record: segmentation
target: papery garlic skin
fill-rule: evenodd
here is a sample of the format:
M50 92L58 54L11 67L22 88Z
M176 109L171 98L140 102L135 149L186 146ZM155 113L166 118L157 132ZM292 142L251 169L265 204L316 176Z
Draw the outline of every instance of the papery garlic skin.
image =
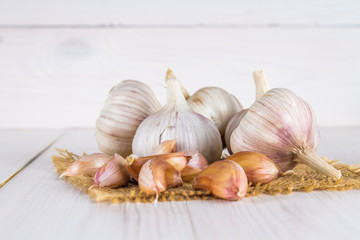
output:
M102 167L104 164L108 162L110 158L107 154L101 153L94 153L92 154L86 155L77 160L70 165L60 176L61 179L64 176L94 176L98 169Z
M123 156L131 155L132 151L132 141L136 131L141 122L147 117L161 108L160 104L152 90L145 84L139 81L133 80L126 80L118 84L111 90L102 110L96 122L96 133L95 133L98 146L101 151L110 155L117 153Z
M104 187L115 188L119 187L124 186L129 182L130 178L129 174L126 169L124 164L124 160L120 155L116 154L114 154L106 164L99 169L96 173L94 177L94 184L99 187L102 188Z
M226 135L225 134L225 129L228 123L232 117L243 109L241 103L232 95L223 89L218 87L205 87L195 92L187 101L187 102L191 109L213 121L222 136Z
M196 175L207 167L208 167L208 162L204 156L200 153L198 151L192 150L184 150L183 153L188 156L186 157L188 158L186 166L181 172L181 176L183 181L185 182L192 181L193 179Z
M177 139L173 139L171 140L167 140L162 142L157 146L153 152L153 155L161 154L165 154L175 152L175 147Z
M140 156L147 156L151 155L154 149L162 142L166 140L177 139L175 150L176 152L180 152L185 149L195 149L205 156L208 161L211 162L220 159L222 148L222 143L220 134L215 125L207 118L191 110L187 104L183 95L178 81L174 79L167 79L167 85L168 97L167 104L158 112L151 115L142 122L136 132L133 142L133 152Z
M209 191L214 195L220 198L228 200L238 200L242 198L246 195L248 187L247 177L244 171L239 164L233 161L229 160L224 160L215 162L210 165L204 170L199 173L194 179L193 184L194 189L201 189Z
M238 126L241 120L245 115L247 113L248 109L244 109L231 118L226 127L225 132L224 140L227 148L230 154L234 153L231 151L230 139L233 132ZM265 75L264 71L260 70L256 70L254 71L253 72L253 76L255 85L256 95L255 101L259 99L263 96L263 94L269 90L269 86L266 75Z
M315 154L315 150L319 142L319 137L317 128L315 115L309 104L289 90L281 88L277 88L267 92L249 108L248 113L244 116L231 136L230 144L233 152L246 151L252 151L264 154L277 164L284 172L293 168L299 162L305 163L316 170L331 177L340 178L341 174L340 172L328 164ZM305 156L308 156L307 161Z
M154 158L146 162L140 170L139 177L138 181L140 189L146 193L151 195L160 193L171 187L179 186L183 184L180 173L177 169L170 164L162 159L158 158Z
M224 138L226 146L230 154L232 154L232 152L230 142L231 135L233 132L238 126L241 120L246 114L248 110L249 109L244 109L231 118L226 127L225 134Z
M279 177L282 173L281 169L272 161L269 158L262 154L254 152L244 151L246 152L238 152L225 159L234 161L240 165L244 170L249 181L255 184L260 183L267 183Z
M143 165L147 162L152 159L160 159L170 164L176 169L180 172L186 167L188 161L188 157L185 153L179 152L175 152L173 153L161 154L142 157L140 157L134 154L132 154L125 159L125 165L132 178L137 181L138 181L139 173Z

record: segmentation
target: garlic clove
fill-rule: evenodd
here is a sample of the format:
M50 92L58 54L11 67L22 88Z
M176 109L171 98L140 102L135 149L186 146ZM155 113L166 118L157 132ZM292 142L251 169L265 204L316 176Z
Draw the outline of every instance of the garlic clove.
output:
M147 161L151 159L152 158L141 158L134 154L132 154L125 158L125 166L131 177L136 181L138 181L138 179L139 173L142 167Z
M64 176L76 176L80 175L89 176L94 176L97 170L109 161L109 157L107 154L101 153L95 153L93 154L87 155L72 163L60 176L61 179Z
M114 154L107 163L104 164L96 173L94 177L94 185L101 188L105 187L114 188L124 186L128 183L130 178L129 174L126 169L124 164L124 160L120 155L116 154Z
M148 194L157 194L164 191L169 188L177 186L182 185L182 182L180 172L173 167L172 165L162 159L158 158L154 158L146 162L141 169L139 175L139 186L141 190Z
M206 169L202 171L194 178L193 185L194 189L201 189L209 191L214 195L220 198L228 200L238 200L242 198L246 195L248 187L248 183L246 175L244 171L239 164L233 161L227 160L221 160L223 161L218 161L211 164Z
M133 154L129 156L125 159L125 165L128 171L134 180L138 181L139 173L143 165L148 161L155 158L158 158L169 163L170 164L176 169L181 172L186 166L187 162L187 155L181 152L176 152L172 153L162 154L148 156L144 157L138 157L137 155Z
M266 183L271 181L279 177L282 173L279 167L277 167L275 163L270 160L269 158L262 154L254 152L245 151L243 152L239 152L232 155L227 158L227 160L231 160L236 162L242 167L246 174L249 181L255 184L258 183Z
M110 155L117 153L124 156L131 154L132 150L132 141L136 131L141 122L148 116L161 108L160 104L152 90L145 84L141 82L133 80L126 80L112 88L96 123L96 133L95 133L98 146L101 151Z
M319 141L318 130L316 126L316 118L314 113L309 104L289 90L280 88L268 91L250 107L247 113L241 120L238 126L231 135L230 140L231 150L236 153L242 151L251 151L260 153L265 155L284 171L291 170L299 162L307 165L319 172L330 177L339 179L342 173L327 163L318 156L315 151Z
M215 125L207 118L191 110L187 103L181 91L181 87L176 79L169 79L166 81L167 87L167 104L158 112L147 117L140 125L136 132L133 142L133 152L140 156L147 156L151 155L153 151L162 141L177 138L177 141L175 149L176 152L181 152L182 150L191 148L196 149L205 156L207 160L211 162L219 159L222 152L222 143L220 134Z
M192 181L195 176L209 165L205 157L197 151L193 150L186 150L182 152L184 153L188 156L188 160L186 166L181 172L181 176L183 181L185 182Z
M162 154L170 153L175 152L175 146L177 139L173 139L171 140L166 140L160 143L158 147L157 146L153 152L153 155Z

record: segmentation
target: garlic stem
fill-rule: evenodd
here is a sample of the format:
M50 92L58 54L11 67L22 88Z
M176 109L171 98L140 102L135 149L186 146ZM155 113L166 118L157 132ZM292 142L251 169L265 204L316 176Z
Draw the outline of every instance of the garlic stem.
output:
M175 75L170 68L168 68L165 79L166 79L166 81L167 83L167 80L172 79L178 80L177 79ZM187 90L183 87L181 83L179 81L179 84L181 88L182 93L185 99L187 100L190 96L190 95Z
M167 94L167 104L177 107L178 111L189 110L190 110L190 108L187 103L185 98L182 92L180 84L176 79L168 79L166 83L167 83L167 89L168 87Z
M295 151L296 159L299 163L302 163L307 165L318 172L328 176L329 177L333 178L338 179L342 176L341 171L338 170L326 162L321 158L318 156L314 150L310 148L307 148L303 150L299 150Z
M269 87L267 78L263 70L257 70L253 71L253 76L256 88L256 100L260 99L264 94L266 92L269 90Z

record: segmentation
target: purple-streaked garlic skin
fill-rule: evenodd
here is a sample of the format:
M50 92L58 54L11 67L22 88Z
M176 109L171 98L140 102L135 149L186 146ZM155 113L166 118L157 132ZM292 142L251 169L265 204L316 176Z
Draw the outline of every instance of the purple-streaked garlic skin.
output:
M151 195L160 193L170 188L182 185L183 184L180 172L172 165L168 162L163 159L159 158L155 158L146 162L141 169L139 175L138 181L140 189L146 193Z
M128 173L124 164L124 160L120 155L116 154L114 154L108 162L97 171L94 177L94 184L99 187L102 188L104 187L115 188L119 187L124 186L129 182L130 178L129 173Z
M181 152L182 150L191 148L196 149L202 154L211 162L219 159L222 151L222 143L220 133L212 121L190 109L184 97L179 84L177 80L168 78L167 83L168 98L167 103L160 111L149 116L142 122L137 130L134 138L132 147L134 153L140 156L147 156L152 155L154 149L162 142L166 140L177 139L175 150L175 152Z
M238 126L232 133L230 143L231 149L234 153L242 151L252 151L264 154L278 165L283 172L291 169L298 163L294 161L296 149L302 150L311 149L316 149L319 142L319 137L317 128L315 115L309 104L289 90L279 88L273 89L267 92L257 101L250 107L247 113L241 120Z
M225 90L221 88L217 87L206 87L200 89L193 94L187 101L187 102L191 109L213 121L222 136L224 136L226 126L230 119L237 113L241 111L243 107L239 101L232 95Z
M233 132L238 126L241 120L245 115L247 113L248 109L243 109L243 110L239 112L234 116L231 119L228 123L226 128L225 133L224 139L226 144L226 146L230 154L232 154L231 146L230 145L230 141L231 135Z
M193 179L196 175L207 167L208 167L208 162L206 158L200 153L198 151L192 150L184 150L183 153L188 156L188 160L186 166L181 172L181 174L182 180L188 182L188 181L192 181Z
M94 153L82 157L74 162L64 171L60 177L67 176L94 176L98 169L102 167L104 164L108 162L110 157L106 154L102 153Z
M96 131L95 133L98 146L101 151L110 155L117 153L123 156L129 156L132 152L132 141L136 131L141 122L147 117L161 108L161 105L153 92L147 85L139 81L133 80L126 80L118 84L111 90L98 118L96 124Z

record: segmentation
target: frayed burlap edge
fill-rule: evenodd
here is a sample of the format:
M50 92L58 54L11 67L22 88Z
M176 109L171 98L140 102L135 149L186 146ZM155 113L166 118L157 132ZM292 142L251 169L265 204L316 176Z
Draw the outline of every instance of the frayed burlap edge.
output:
M334 180L320 174L308 167L302 164L297 165L293 170L285 172L283 176L267 184L258 184L254 185L249 182L249 188L246 196L256 196L262 194L276 195L277 194L289 194L294 191L310 192L316 190L322 190L339 191L355 189L360 189L360 165L348 165L340 163L337 161L322 158L342 172L342 177L338 180ZM93 183L93 178L84 176L76 176L74 177L65 177L66 181L74 185L90 195L97 202L110 202L114 203L131 202L155 202L155 196L148 195L140 190L137 184L130 183L125 187L115 189L103 188L96 188L88 189ZM205 200L216 199L210 192L199 190L194 190L191 183L184 183L183 186L169 189L164 192L159 194L158 201L173 201L196 200ZM81 157L80 156L62 149L56 149L60 156L52 156L53 163L59 175L73 162Z

